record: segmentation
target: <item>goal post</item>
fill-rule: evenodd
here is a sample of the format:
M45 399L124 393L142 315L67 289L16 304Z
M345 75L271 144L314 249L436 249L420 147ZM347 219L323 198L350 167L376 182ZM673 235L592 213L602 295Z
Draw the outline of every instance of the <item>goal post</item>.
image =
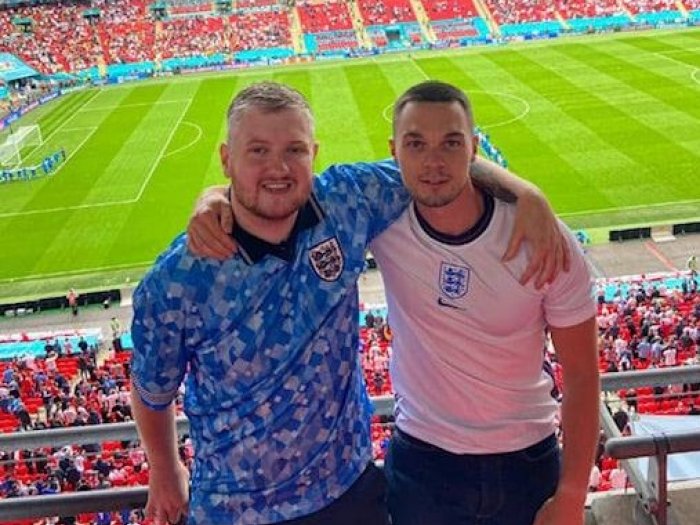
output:
M0 166L18 166L22 161L22 149L33 146L37 147L43 145L43 137L39 125L31 125L29 126L21 126L13 133L8 136L4 143L0 144Z

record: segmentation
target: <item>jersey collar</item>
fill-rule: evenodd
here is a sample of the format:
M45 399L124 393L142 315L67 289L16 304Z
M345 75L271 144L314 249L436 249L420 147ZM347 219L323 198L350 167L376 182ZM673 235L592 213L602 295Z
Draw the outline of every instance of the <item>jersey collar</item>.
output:
M232 236L238 245L238 251L248 265L257 263L267 255L270 255L287 262L291 262L296 254L296 242L298 233L302 231L316 226L325 216L313 192L309 199L299 211L291 232L288 238L280 243L270 243L245 230L237 224L233 228Z

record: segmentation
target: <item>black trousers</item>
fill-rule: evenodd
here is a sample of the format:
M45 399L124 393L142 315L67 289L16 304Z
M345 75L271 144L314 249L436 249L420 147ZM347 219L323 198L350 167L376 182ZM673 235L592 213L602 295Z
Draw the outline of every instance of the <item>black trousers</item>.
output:
M389 525L388 511L386 505L386 480L382 470L371 463L353 485L338 499L322 510L304 517L283 522L278 525Z

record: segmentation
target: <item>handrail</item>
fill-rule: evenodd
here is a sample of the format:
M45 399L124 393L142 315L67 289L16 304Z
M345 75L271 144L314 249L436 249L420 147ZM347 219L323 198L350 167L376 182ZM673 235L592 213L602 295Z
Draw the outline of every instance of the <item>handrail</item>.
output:
M100 510L118 510L126 508L143 508L147 499L147 487L131 487L41 496L34 496L0 500L0 515L4 519L11 520L60 515L68 516ZM700 432L695 432L665 436L662 442L669 445L660 446L658 438L652 450L649 443L654 443L654 437L638 437L622 438L606 407L601 402L601 421L607 435L612 436L609 442L611 456L621 458L647 512L656 525L669 525L665 520L667 505L665 498L658 500L658 492L644 479L635 462L626 458L640 457L648 452L655 453L658 448L674 453L700 449L700 444L695 440L700 436ZM91 443L116 440L132 440L137 438L136 425L132 422L45 430L0 435L0 450L15 450L49 446L53 447L81 443ZM700 366L685 366L683 367L603 374L601 381L603 391L632 387L696 382L700 381ZM383 396L372 399L377 415L393 414L394 402L393 396ZM185 435L190 428L186 417L178 417L177 422L178 435ZM661 493L665 494L666 486L664 482Z

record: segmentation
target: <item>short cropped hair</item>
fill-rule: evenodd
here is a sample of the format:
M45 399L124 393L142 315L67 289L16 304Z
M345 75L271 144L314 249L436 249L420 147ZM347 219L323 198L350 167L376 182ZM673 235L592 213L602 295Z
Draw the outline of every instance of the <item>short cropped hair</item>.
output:
M227 120L230 127L238 121L244 112L254 107L264 112L274 113L289 109L298 109L306 112L313 129L314 120L312 112L307 100L299 91L284 84L269 81L265 81L252 84L241 91L235 96L227 111Z
M470 101L464 92L460 89L450 84L444 82L429 80L413 86L400 96L394 105L393 118L393 127L395 128L398 117L408 103L412 102L445 103L457 102L464 110L470 126L473 126L473 116Z

